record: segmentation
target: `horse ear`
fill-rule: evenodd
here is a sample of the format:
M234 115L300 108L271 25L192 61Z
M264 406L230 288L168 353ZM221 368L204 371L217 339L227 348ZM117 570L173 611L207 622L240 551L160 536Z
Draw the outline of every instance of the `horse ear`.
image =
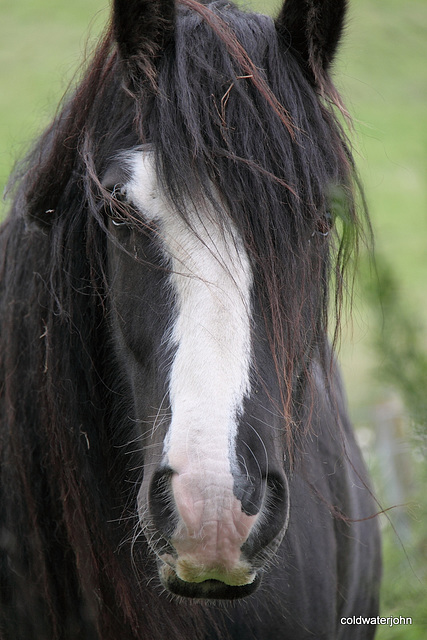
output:
M137 80L143 74L155 87L156 61L164 49L172 39L175 19L175 0L114 0L113 11L113 31L120 55L127 68L127 72L131 81Z
M286 0L276 21L276 26L279 36L289 44L297 52L318 86L322 88L325 75L332 62L342 34L347 6L347 0Z

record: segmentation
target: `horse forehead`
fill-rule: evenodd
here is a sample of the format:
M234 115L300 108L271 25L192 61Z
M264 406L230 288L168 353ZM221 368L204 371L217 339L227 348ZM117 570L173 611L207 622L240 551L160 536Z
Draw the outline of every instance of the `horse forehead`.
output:
M195 204L193 200L185 202L185 220L163 190L156 171L155 154L152 149L136 150L128 155L125 161L129 178L125 188L128 199L139 211L145 220L156 223L158 234L164 251L179 268L180 274L203 278L205 285L224 285L230 294L230 279L234 282L231 288L245 296L247 291L252 285L252 271L242 237L223 206L219 204L220 199L213 183L210 191L216 202L215 206L207 197L199 198L199 203Z
M165 199L160 189L156 172L155 163L154 151L150 149L146 150L136 150L126 155L123 160L129 179L125 186L126 193L129 201L137 207L146 219L150 220L161 220L165 214Z
M179 213L161 186L157 173L154 148L150 145L144 145L144 148L134 150L124 157L126 172L129 176L129 180L125 186L127 197L140 211L144 218L151 221L168 222L172 219L179 217ZM209 215L210 220L218 217L214 214L215 209L210 203L203 202L203 216ZM189 221L194 222L196 210L194 203L186 202L186 211L189 215Z

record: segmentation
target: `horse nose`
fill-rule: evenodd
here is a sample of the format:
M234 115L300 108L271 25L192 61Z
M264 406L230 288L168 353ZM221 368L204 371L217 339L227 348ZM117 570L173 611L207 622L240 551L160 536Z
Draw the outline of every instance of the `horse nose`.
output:
M256 522L261 507L263 490L248 479L238 476L236 480L231 472L222 472L212 468L196 469L192 468L177 473L169 469L157 470L152 479L149 492L149 509L153 524L164 540L167 540L175 558L174 568L178 577L187 582L200 582L211 579L219 580L227 584L242 585L252 582L254 575L249 564L242 556L241 549Z
M167 467L161 467L154 472L149 487L148 502L150 518L155 529L160 535L164 541L169 541L178 523L178 515L176 512L172 495L171 482L173 473L171 469Z
M157 529L165 537L172 532L178 521L179 516L175 508L179 505L183 506L186 499L185 495L193 481L200 486L200 478L197 478L197 474L177 474L167 467L163 467L156 470L152 477L149 493L149 505L151 518ZM248 475L244 475L238 472L232 474L233 484L233 496L239 502L242 513L251 516L256 516L262 508L265 495L266 481L262 478L256 480ZM202 498L214 499L211 494L213 489L218 486L218 476L207 483L205 477L201 490ZM181 491L183 482L186 486L183 496ZM177 489L176 495L174 489Z
M168 544L167 561L181 580L195 583L213 579L223 582L228 585L239 586L250 584L255 579L255 571L250 559L259 551L259 543L267 545L280 529L272 516L271 509L281 498L280 481L260 478L256 481L248 475L205 468L181 470L180 474L167 468L157 470L152 479L149 492L149 508L152 521L157 531ZM271 531L265 531L265 519ZM266 519L265 512L270 514Z

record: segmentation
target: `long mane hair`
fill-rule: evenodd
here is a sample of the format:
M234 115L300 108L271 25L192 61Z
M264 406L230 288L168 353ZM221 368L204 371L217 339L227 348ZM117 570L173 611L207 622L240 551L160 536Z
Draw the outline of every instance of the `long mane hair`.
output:
M355 203L355 169L343 127L338 96L328 75L323 76L320 96L283 35L281 43L271 18L255 14L243 14L223 0L205 6L193 0L180 0L173 40L149 70L145 60L134 60L134 72L129 74L118 55L112 26L107 30L83 78L14 176L14 208L2 231L6 250L0 264L3 297L0 370L3 386L2 417L10 426L2 451L1 509L14 528L0 533L13 561L17 585L28 597L18 623L12 616L17 604L6 594L3 598L6 613L0 635L18 627L22 637L32 637L32 612L41 611L39 637L73 638L84 629L85 637L119 638L144 637L143 629L150 629L150 640L167 637L198 637L198 616L189 621L165 598L159 605L156 590L147 588L139 574L155 573L143 544L134 539L136 489L141 470L131 456L134 427L129 407L123 406L121 389L110 347L106 266L106 209L120 206L102 186L102 178L112 158L140 144L153 144L158 174L179 215L186 216L185 201L207 199L215 204L225 226L232 220L242 235L254 269L258 312L262 315L282 392L282 409L288 429L289 445L294 436L297 412L295 386L310 383L310 359L315 350L327 371L327 329L331 273L335 274L337 318L344 285L344 272L356 247L361 224ZM31 574L35 588L20 579Z
M242 14L221 0L206 6L194 0L182 0L174 34L175 55L163 55L155 70L147 69L145 60L133 62L137 71L124 87L125 72L117 54L112 27L107 31L80 86L26 161L29 167L20 189L23 199L19 205L29 216L60 227L79 223L79 216L69 213L71 199L87 229L89 241L96 243L99 227L106 231L104 211L109 197L99 182L112 155L148 141L154 146L158 174L177 211L185 217L185 201L203 198L213 199L212 182L226 204L225 210L244 238L265 298L262 308L269 308L267 322L271 351L275 354L278 379L283 383L282 408L290 425L295 362L300 362L307 345L306 326L311 323L315 335L313 341L322 353L328 323L330 276L334 272L336 325L333 336L337 336L347 266L356 254L366 210L355 206L355 196L361 193L351 151L341 120L348 115L328 74L320 80L320 89L314 89L308 73L304 75L296 55L289 55L290 42L279 42L272 19L258 14ZM103 272L98 250L94 252L90 270ZM318 244L317 260L310 259L309 242ZM314 289L320 293L320 299L306 301ZM61 298L68 285L55 288ZM59 278L66 274L57 261ZM339 222L335 229L328 229L332 222ZM327 241L321 239L332 231Z

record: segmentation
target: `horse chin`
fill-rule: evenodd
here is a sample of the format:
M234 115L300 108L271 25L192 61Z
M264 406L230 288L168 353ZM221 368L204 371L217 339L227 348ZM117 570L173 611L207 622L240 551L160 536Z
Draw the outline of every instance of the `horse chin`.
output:
M176 573L172 567L158 559L158 569L161 582L164 587L173 595L186 598L208 600L234 600L244 598L254 593L258 588L261 582L261 578L259 574L256 575L251 583L240 586L232 586L218 580L210 579L198 583L185 581L178 577Z

